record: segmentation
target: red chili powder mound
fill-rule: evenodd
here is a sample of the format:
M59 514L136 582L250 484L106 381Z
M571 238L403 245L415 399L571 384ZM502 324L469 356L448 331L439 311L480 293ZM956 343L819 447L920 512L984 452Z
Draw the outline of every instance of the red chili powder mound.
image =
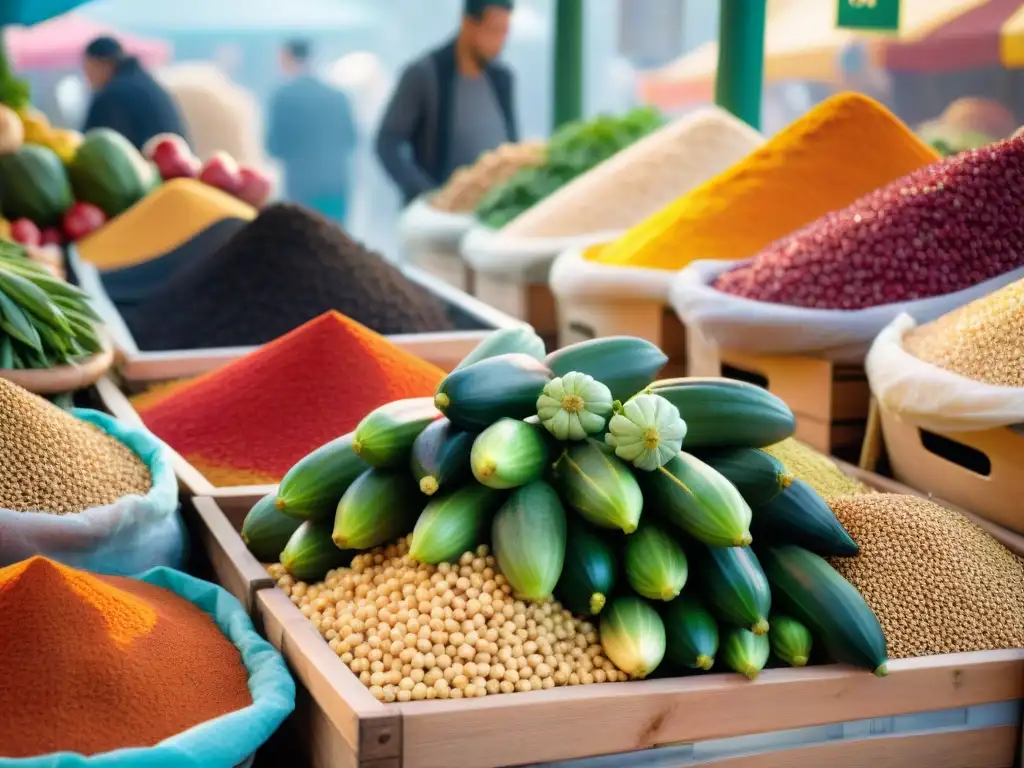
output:
M140 414L148 428L172 447L216 485L245 485L257 477L277 483L296 461L323 444L350 431L374 408L398 399L433 395L445 374L441 369L410 354L376 333L335 311L321 316L232 363L181 386L164 397L141 408Z
M961 154L926 167L869 194L844 209L829 214L773 244L745 264L718 277L713 286L721 291L759 301L811 308L851 310L953 293L1024 266L1024 138L1017 138ZM851 147L850 163L856 163L856 147Z
M129 578L96 576L38 556L0 570L0 637L4 638L0 661L0 699L5 703L0 722L0 756L18 758L67 751L89 755L127 747L150 747L189 728L251 704L247 673L239 652L204 611L168 590Z

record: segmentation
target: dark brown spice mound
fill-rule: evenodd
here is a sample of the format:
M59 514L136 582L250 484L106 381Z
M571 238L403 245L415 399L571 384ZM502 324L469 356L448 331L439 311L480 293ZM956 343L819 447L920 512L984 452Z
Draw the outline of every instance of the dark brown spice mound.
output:
M349 237L343 230L308 209L287 203L270 206L208 258L186 266L138 305L123 308L123 315L137 343L142 350L190 349L264 344L333 309L384 335L452 330L453 326L443 301L409 279L397 268Z
M768 247L750 262L719 276L713 285L718 290L753 300L808 308L852 310L954 293L1024 266L1024 138L1016 138L958 155L924 168L867 195L845 209L827 215Z

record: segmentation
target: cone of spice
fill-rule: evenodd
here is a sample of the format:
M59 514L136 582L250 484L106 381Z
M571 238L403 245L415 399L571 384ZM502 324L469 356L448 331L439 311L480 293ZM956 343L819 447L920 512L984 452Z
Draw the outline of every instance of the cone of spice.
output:
M433 396L445 372L401 349L383 337L336 312L329 312L229 365L191 381L164 389L160 394L135 403L147 427L179 453L216 486L277 483L298 460L316 448L353 430L360 420L374 408L398 399Z
M110 504L127 495L145 495L151 489L152 479L148 467L134 451L96 426L80 419L45 400L0 377L0 507L20 512L37 512L59 514L78 513L90 508Z
M202 610L167 589L124 577L97 576L37 557L0 569L0 637L4 638L4 651L0 656L0 691L6 704L0 723L0 757L23 758L67 751L88 755L129 747L151 747L194 726L253 704L246 670L238 650Z
M1013 139L957 155L919 170L865 196L844 209L827 214L810 225L771 245L749 262L719 276L713 286L719 290L752 300L809 308L851 310L945 295L966 289L1024 266L1024 139Z
M613 243L588 249L584 258L604 264L676 271L697 259L746 259L777 239L887 183L938 159L938 155L882 105L858 93L843 93L826 100L731 167L649 217Z

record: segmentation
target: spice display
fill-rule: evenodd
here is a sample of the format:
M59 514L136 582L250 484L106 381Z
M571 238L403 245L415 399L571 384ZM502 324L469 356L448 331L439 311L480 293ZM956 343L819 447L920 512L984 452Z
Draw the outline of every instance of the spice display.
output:
M429 201L432 208L451 213L471 213L490 190L503 183L523 169L542 165L546 156L546 143L539 141L524 141L517 143L507 143L485 153L472 165L457 169L445 184Z
M152 481L148 467L136 453L112 436L41 398L0 377L0 507L17 511L68 514L110 504L127 495L145 495L150 489Z
M870 488L842 472L836 464L826 456L816 451L809 446L792 438L783 441L767 447L763 449L780 461L795 478L802 480L812 487L818 494L827 499L837 496L873 493Z
M1007 286L907 333L903 339L903 348L915 357L965 377L991 385L1024 388L1024 279Z
M860 545L860 554L853 558L836 558L832 565L862 593L882 624L891 658L1024 647L1024 563L962 515L925 499L889 493L832 500L832 507L841 522Z
M722 109L710 107L689 114L646 136L572 181L516 218L501 231L503 235L519 237L564 237L625 230L659 210L706 180L724 171L760 145L764 140L757 132Z
M237 650L205 612L169 590L128 578L96 576L37 557L0 569L0 633L6 640L0 660L0 680L8 706L0 723L0 755L16 759L67 751L90 755L130 747L151 747L194 726L251 705L247 671ZM55 631L54 618L58 618L74 631Z
M381 336L335 312L329 312L232 363L136 405L146 425L216 485L234 485L278 482L293 464L315 448L352 430L373 408L398 399L432 396L444 374L441 370L404 351Z
M714 288L746 299L810 308L852 310L943 295L963 290L1024 265L1024 138L1010 140L943 160L869 193L844 209L828 213L814 223L771 245L749 262L717 277Z
M882 105L860 94L843 93L821 103L739 162L649 217L614 243L589 249L584 257L600 263L676 271L696 259L747 259L776 240L830 212L848 205L864 194L937 160L938 156Z
M192 179L175 179L160 186L106 226L77 243L79 256L102 270L123 268L143 263L170 251L186 242L218 221L225 219L239 219L250 222L256 215L255 209L227 194Z
M144 350L192 349L263 344L330 310L337 310L383 335L451 330L454 324L442 300L409 279L397 268L348 237L340 228L310 210L287 203L268 207L213 255L182 270L138 304L124 309L123 315L139 347Z

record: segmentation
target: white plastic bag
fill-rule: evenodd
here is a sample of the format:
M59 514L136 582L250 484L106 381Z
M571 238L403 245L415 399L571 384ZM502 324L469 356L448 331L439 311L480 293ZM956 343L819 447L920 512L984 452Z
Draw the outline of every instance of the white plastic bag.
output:
M552 292L561 300L569 300L577 298L603 298L620 301L624 300L647 299L667 303L672 280L676 275L675 271L603 264L585 259L581 247L567 249L557 257L551 268L549 279Z
M942 296L890 304L859 310L817 310L750 300L712 289L711 284L718 275L742 262L703 260L691 264L676 275L670 289L671 302L680 319L688 326L696 329L709 341L725 349L762 354L809 354L842 363L861 362L877 334L901 313L908 313L919 322L927 322L1019 279L1024 276L1023 267L964 290Z
M620 237L622 232L598 232L580 236L553 238L520 238L504 236L500 232L478 225L469 231L463 239L460 248L463 259L477 271L490 275L507 275L525 283L547 283L552 264L560 253L570 248L581 249L594 245L607 243Z
M865 365L872 393L887 410L893 411L922 428L936 432L979 431L1024 423L1024 388L1000 386L975 381L916 358L904 350L902 344L903 337L918 325L908 314L901 314L882 331L871 346Z
M463 236L475 225L475 219L471 213L450 213L433 208L428 201L428 197L421 196L410 203L401 214L399 225L399 231L404 248L407 250L422 246L451 249L455 253Z
M153 486L145 496L131 495L105 506L92 508L76 514L57 515L44 513L27 513L0 508L0 567L15 563L37 554L41 554L71 566L105 574L131 575L159 566L182 568L187 552L187 534L178 509L178 487L171 463L170 450L143 427L126 424L100 412L84 409L71 409L72 414L101 428L135 451L149 467Z

